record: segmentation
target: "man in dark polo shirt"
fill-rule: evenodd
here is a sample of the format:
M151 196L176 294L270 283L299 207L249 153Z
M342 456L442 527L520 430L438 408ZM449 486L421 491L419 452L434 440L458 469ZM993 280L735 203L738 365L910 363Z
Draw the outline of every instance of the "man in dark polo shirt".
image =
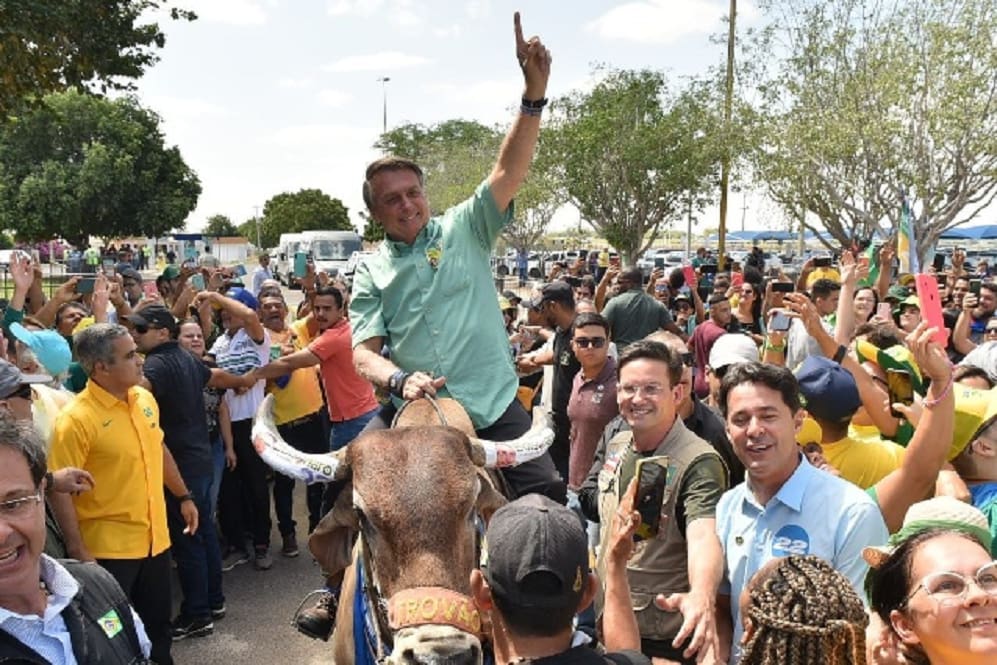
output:
M548 452L562 478L568 481L570 423L567 413L574 377L580 371L580 365L572 349L572 327L575 316L575 305L573 289L567 282L555 280L541 287L541 293L530 304L530 308L537 312L547 326L556 329L552 344L544 346L541 350L524 355L517 359L517 367L524 374L531 373L543 365L553 364L551 412L555 435L554 441Z
M167 515L172 547L183 594L179 617L174 621L173 640L213 633L213 620L224 617L225 607L221 578L221 554L211 509L212 453L203 398L204 385L222 388L239 388L245 385L243 378L215 369L210 369L176 342L178 326L171 312L162 305L150 305L126 317L132 328L132 334L139 351L145 354L143 385L153 393L160 407L160 422L166 445L173 456L200 515L204 515L196 534L186 535L178 500L167 492Z
M629 344L657 330L667 330L681 336L685 333L673 322L672 317L666 305L644 291L642 284L642 274L639 268L629 268L620 273L618 278L619 294L610 300L603 309L602 314L611 326L611 338L621 352Z

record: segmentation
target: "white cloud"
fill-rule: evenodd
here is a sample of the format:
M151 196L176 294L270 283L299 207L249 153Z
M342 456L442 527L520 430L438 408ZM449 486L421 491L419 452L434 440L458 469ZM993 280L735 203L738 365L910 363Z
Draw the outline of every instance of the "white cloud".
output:
M465 5L465 11L468 17L474 20L484 19L489 17L491 13L491 5L490 0L469 0Z
M423 56L408 54L396 51L386 51L375 54L345 57L322 67L323 71L337 73L371 71L388 71L420 66L431 63L431 60Z
M201 20L244 26L249 25L264 25L267 20L267 14L263 7L254 0L187 0L183 4L184 8L194 11Z
M439 26L433 28L433 33L436 38L451 38L460 36L464 29L458 24L455 23L448 26Z
M715 0L643 0L636 2L630 2L611 9L586 25L586 30L606 40L626 41L648 44L668 44L690 35L711 33L718 30L721 20L728 13L729 3ZM739 15L749 20L758 14L756 8L751 3L742 3L738 10Z
M313 85L313 80L309 78L302 78L286 77L279 80L277 84L279 88L292 89L302 89L307 88Z
M285 126L275 131L270 136L263 139L265 143L286 148L292 148L301 147L312 148L323 145L341 145L345 142L356 143L358 135L373 134L371 130L346 125L330 124L308 124Z
M320 103L328 107L336 108L345 106L354 99L354 95L345 91L333 89L326 89L319 92L317 96Z
M492 123L506 125L512 117L512 109L519 107L519 95L522 90L522 79L516 78L507 79L489 79L476 81L472 83L434 83L424 86L425 93L445 103L446 107L451 109L453 118L468 115L486 124Z
M212 117L224 117L230 113L225 108L209 100L163 95L144 96L142 103L163 117L178 120L194 119Z
M409 28L423 25L426 21L427 11L425 5L415 0L349 0L330 0L327 4L327 14L336 17L342 17L355 16L363 18L370 18L376 14L380 17L384 17L387 21L397 27Z

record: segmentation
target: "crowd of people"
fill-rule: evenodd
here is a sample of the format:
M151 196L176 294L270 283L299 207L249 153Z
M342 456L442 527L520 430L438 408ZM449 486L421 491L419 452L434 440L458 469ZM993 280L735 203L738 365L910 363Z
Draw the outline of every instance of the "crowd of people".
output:
M925 277L898 273L891 241L870 256L844 249L834 261L807 261L797 275L767 269L757 248L742 265L713 262L706 247L685 267L650 275L605 257L561 267L533 289L496 293L487 258L508 222L536 145L552 58L538 38L525 39L516 15L516 56L524 76L523 102L491 173L466 202L432 217L419 165L391 156L370 164L363 181L364 202L387 236L349 284L308 268L301 305L292 313L262 254L252 275L210 262L167 267L153 281L127 261L89 276L73 275L46 297L39 267L22 254L9 267L14 287L2 320L5 357L0 368L0 660L39 663L172 663L172 641L211 634L226 614L224 571L249 563L262 572L274 566L271 532L275 515L282 557L299 556L298 535L319 534L343 484L308 486L306 530L293 521L293 479L270 472L252 444L252 419L269 393L279 436L303 453L324 454L342 448L364 432L389 426L402 403L433 395L459 400L479 438L505 442L525 434L546 392L555 434L548 454L502 472L512 501L490 517L481 569L472 571L466 588L489 628L483 636L497 662L578 663L990 663L997 660L997 392L997 286L984 266L968 266L962 253L927 273L940 299L942 319L922 315ZM322 599L296 617L301 632L327 640L334 626L344 570L332 569ZM171 589L174 566L183 601L174 614Z

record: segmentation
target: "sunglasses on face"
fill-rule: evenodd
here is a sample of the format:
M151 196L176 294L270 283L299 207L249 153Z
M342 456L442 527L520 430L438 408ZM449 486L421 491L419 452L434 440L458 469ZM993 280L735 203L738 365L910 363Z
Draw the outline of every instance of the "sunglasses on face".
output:
M693 367L695 362L694 355L692 352L685 352L680 354L683 364L688 367Z
M583 349L591 347L598 349L605 346L607 339L604 337L596 337L592 338L580 337L573 340L578 347Z
M989 335L993 335L997 334L997 327L991 327L993 328L988 328L985 330L985 334Z

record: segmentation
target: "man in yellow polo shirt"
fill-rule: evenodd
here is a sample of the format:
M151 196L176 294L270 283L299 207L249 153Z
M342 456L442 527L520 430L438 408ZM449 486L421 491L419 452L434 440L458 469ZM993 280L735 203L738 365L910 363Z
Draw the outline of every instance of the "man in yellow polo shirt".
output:
M322 410L325 406L316 367L306 367L294 371L287 375L268 381L267 392L274 395L274 410L275 422L282 437L295 448L307 453L328 453L327 434L322 419ZM288 308L279 288L263 287L259 297L260 318L263 324L270 332L271 346L271 361L301 350L303 347L295 332L287 323ZM279 531L282 537L281 555L295 558L299 553L296 537L296 524L292 517L294 479L275 472L272 492ZM306 501L309 517L308 534L315 528L322 516L321 510L324 485L317 483L306 486Z
M55 423L49 458L49 469L73 466L87 470L94 478L94 490L77 496L52 494L52 505L64 534L69 556L84 561L97 561L116 578L145 625L152 644L151 659L160 665L171 665L171 564L164 492L164 484L180 503L188 534L197 531L198 513L173 459L164 445L164 435L159 425L159 408L152 394L138 385L142 378L142 363L131 334L123 326L97 323L78 333L73 340L77 356L89 379L87 385L59 415Z

